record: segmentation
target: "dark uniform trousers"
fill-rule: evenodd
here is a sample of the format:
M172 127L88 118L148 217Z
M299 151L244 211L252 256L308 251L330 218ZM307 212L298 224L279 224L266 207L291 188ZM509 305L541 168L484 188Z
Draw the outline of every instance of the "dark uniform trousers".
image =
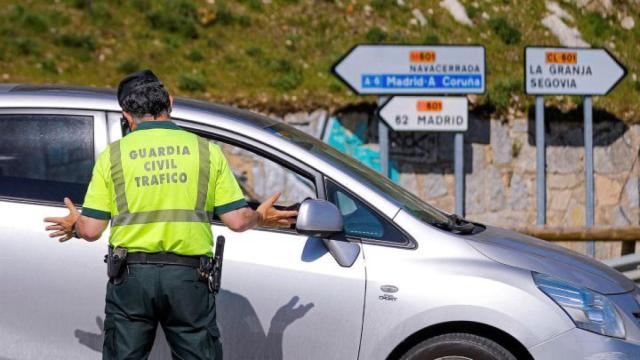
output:
M103 359L146 359L150 353L154 340L158 323L162 326L171 349L173 359L209 359L222 360L222 351L216 319L215 298L208 290L206 283L200 281L196 269L189 266L141 264L130 264L123 283L116 285L109 282L107 286L104 331Z

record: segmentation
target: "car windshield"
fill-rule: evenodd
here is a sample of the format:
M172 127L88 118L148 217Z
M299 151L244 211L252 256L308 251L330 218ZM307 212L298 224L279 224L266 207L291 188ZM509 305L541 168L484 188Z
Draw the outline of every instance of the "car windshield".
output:
M420 198L391 181L355 159L342 153L321 141L303 132L283 123L278 123L274 125L266 128L277 135L290 141L308 150L317 156L346 172L350 173L369 186L377 189L384 194L392 201L419 219L431 224L439 224L447 222L447 214L446 214L421 200Z

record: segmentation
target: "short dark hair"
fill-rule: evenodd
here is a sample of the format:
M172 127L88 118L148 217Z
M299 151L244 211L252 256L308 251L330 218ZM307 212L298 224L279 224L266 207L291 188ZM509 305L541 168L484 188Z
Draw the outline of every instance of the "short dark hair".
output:
M155 118L164 115L169 115L171 108L168 92L161 83L155 82L151 80L141 79L139 84L135 84L136 89L128 94L122 99L121 104L123 111L130 113L135 119L140 119L147 115L151 115Z

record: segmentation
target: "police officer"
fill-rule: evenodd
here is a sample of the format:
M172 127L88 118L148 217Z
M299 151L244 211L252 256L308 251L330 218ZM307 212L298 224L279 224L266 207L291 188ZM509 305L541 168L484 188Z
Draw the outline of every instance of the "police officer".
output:
M243 231L257 226L288 227L295 222L296 211L279 211L273 207L280 193L274 194L254 211L248 207L242 192L219 147L196 135L181 129L169 119L173 100L158 78L149 69L127 75L119 84L117 96L124 117L133 131L122 139L111 144L99 155L80 215L69 198L64 199L70 212L68 216L46 218L51 237L58 237L62 243L75 236L90 241L98 240L111 220L110 253L118 253L120 269L110 275L106 296L103 359L142 359L147 357L154 341L157 324L161 324L175 358L184 359L222 359L222 350L216 321L215 298L201 278L198 269L203 260L212 256L213 241L210 221L213 212L233 231Z

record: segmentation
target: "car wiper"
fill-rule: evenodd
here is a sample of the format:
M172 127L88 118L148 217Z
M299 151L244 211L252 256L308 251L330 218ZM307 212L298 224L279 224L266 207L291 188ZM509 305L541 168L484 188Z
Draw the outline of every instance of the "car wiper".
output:
M433 225L444 230L452 231L456 232L460 234L472 234L476 227L473 223L467 221L454 214L449 214L451 215L446 215L447 219L447 222L438 222Z

